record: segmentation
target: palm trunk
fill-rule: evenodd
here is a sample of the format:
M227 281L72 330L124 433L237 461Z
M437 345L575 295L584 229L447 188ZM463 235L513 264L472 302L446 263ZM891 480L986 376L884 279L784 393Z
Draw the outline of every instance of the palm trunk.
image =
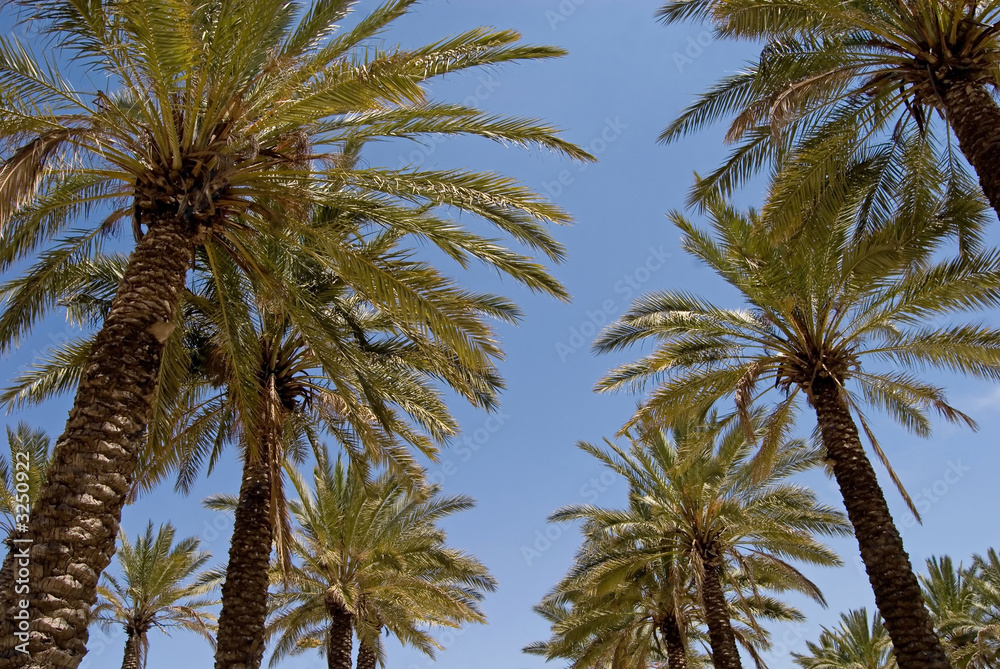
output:
M986 86L980 83L957 82L947 84L942 96L948 122L958 139L960 148L967 159L977 172L982 189L993 208L1000 216L1000 109Z
M666 648L669 669L687 669L686 649L678 620L672 611L671 612L666 614L660 624L660 632Z
M706 548L702 556L702 562L704 566L703 581L701 587L701 594L706 623L708 628L713 664L716 669L742 669L741 662L729 616L729 608L722 586L722 567L720 557L711 550Z
M360 644L356 665L356 669L376 669L377 665L377 652L375 647L362 641Z
M950 665L933 627L922 597L920 588L899 534L895 527L874 471L861 443L857 428L835 382L828 378L817 378L812 385L812 398L826 451L843 496L875 597L876 603L892 642L899 669L947 669Z
M267 610L270 558L274 532L271 520L271 478L267 452L262 452L256 460L248 452L244 459L243 477L235 518L225 582L222 587L222 608L219 619L215 665L215 669L259 669L264 651L264 638ZM267 450L266 440L262 440L261 452Z
M125 647L122 669L140 669L142 656L143 634L130 632L129 630Z
M352 665L353 625L353 617L349 610L342 604L335 602L327 601L327 610L330 620L327 643L327 660L329 669L351 669Z
M32 510L27 530L3 564L0 580L0 669L27 666L77 668L86 651L89 608L96 599L95 586L114 553L122 507L129 489L157 381L164 340L170 330L195 245L189 224L175 216L160 219L137 244L103 327L96 338L62 437L57 441L47 483ZM30 640L15 620L21 599L27 600ZM14 647L27 640L27 655Z

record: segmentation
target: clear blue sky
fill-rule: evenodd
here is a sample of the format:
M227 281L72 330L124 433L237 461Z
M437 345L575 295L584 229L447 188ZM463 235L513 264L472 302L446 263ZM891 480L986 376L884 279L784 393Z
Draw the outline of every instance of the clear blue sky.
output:
M659 0L426 0L385 39L414 46L480 25L519 30L527 41L564 46L571 54L559 60L516 65L443 80L432 89L438 98L473 102L492 112L541 117L564 129L566 137L588 148L601 162L584 168L544 152L509 149L480 140L382 144L366 155L368 162L395 168L408 163L496 170L516 177L546 194L574 215L577 225L556 231L569 252L569 262L553 270L574 295L571 305L540 298L487 272L472 271L463 279L476 288L503 292L519 301L527 315L521 328L500 327L508 357L502 368L508 383L501 413L492 419L457 402L454 407L468 441L444 452L440 463L429 468L446 492L470 494L479 506L448 523L450 543L475 553L497 575L501 586L483 605L491 623L438 636L447 648L435 662L390 643L388 662L393 669L458 668L506 669L543 667L543 660L519 652L526 643L548 637L547 625L530 609L568 568L579 538L572 528L546 526L547 515L564 504L586 501L608 506L624 503L624 484L601 477L602 467L574 447L575 441L610 437L631 412L637 397L593 395L592 384L614 363L635 355L596 357L588 349L598 327L619 315L641 290L682 287L726 304L736 298L706 269L678 251L678 235L663 213L682 206L693 172L709 172L724 154L720 128L666 148L655 143L659 132L697 92L722 75L738 69L752 48L714 41L700 25L662 26L652 18ZM980 422L980 433L938 424L932 440L913 439L885 420L875 421L882 442L924 514L924 526L914 524L894 490L885 489L909 552L918 569L931 554L948 553L961 560L996 543L1000 521L994 491L1000 456L994 447L1000 388L942 377L953 402ZM201 509L200 499L215 491L238 492L239 469L232 457L209 479L203 480L191 497L178 497L166 486L125 510L122 527L133 536L148 522L174 522L179 536L198 535L220 564L226 559L230 521ZM791 666L789 651L803 651L821 624L833 625L840 610L874 604L853 538L834 542L848 565L840 569L805 569L826 593L829 609L796 600L809 615L808 623L772 628L777 648L768 661L776 669ZM171 639L153 632L148 668L211 666L211 652L204 640L180 632ZM107 637L95 629L85 667L119 666L124 634ZM3 378L10 378L33 354L66 331L56 322L3 362ZM10 424L21 417L57 436L63 429L67 400L9 417ZM825 500L839 505L839 493L817 473L806 478ZM298 668L327 666L318 654L288 660L283 666ZM754 204L760 192L745 192L740 200Z

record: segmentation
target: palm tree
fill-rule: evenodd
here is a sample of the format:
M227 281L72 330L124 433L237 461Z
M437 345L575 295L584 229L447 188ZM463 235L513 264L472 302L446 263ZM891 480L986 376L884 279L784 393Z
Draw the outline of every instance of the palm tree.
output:
M838 556L815 538L815 534L834 535L850 531L844 515L818 503L812 492L784 480L818 464L817 453L798 442L786 443L769 476L755 478L755 467L750 455L753 445L738 420L677 423L671 440L664 430L645 423L627 449L606 441L606 449L582 442L579 446L629 482L631 507L623 510L574 505L554 512L551 521L584 521L585 542L575 566L556 592L608 593L649 571L657 571L664 588L654 591L659 609L656 614L672 668L683 666L685 570L694 577L715 666L724 669L741 667L726 594L727 585L737 594L747 585L736 580L735 573L742 572L753 586L783 590L792 588L823 602L819 589L786 560L791 559L819 565L840 565ZM755 627L749 605L742 608Z
M214 615L207 609L218 602L203 597L211 588L189 582L211 557L208 553L199 551L199 539L189 538L174 544L175 531L171 524L162 525L154 535L151 521L143 534L132 544L123 532L119 535L121 545L118 556L121 573L120 581L109 573L103 574L104 584L98 586L99 602L91 613L91 620L108 630L115 625L123 626L127 636L122 669L140 669L145 667L149 646L148 632L154 628L166 632L178 628L198 633L214 644L211 632Z
M523 651L550 659L559 658L571 660L571 669L597 669L611 665L621 669L645 669L653 664L671 669L691 669L712 666L710 656L697 651L698 645L708 650L709 640L704 631L704 618L699 609L699 599L693 575L688 569L682 586L678 587L665 580L679 571L669 568L649 569L622 579L609 591L589 591L567 584L568 578L533 608L551 624L553 635L548 641L531 643ZM787 622L804 620L802 613L775 598L764 594L760 576L751 580L740 574L727 575L726 584L729 615L736 640L756 661L760 660L759 652L770 647L767 631L758 626L759 619ZM674 556L662 553L656 561L669 564ZM739 583L739 591L733 592L730 582Z
M10 459L0 455L0 511L5 517L0 523L0 528L6 536L5 542L9 548L11 539L18 533L17 527L27 520L28 510L33 507L46 480L46 473L51 460L51 452L50 441L45 431L33 428L23 422L19 422L15 429L6 428Z
M978 624L975 608L975 593L972 586L973 575L971 570L955 564L949 556L927 558L926 564L927 573L918 575L923 595L935 627L954 667L964 669L968 666L970 658L976 651Z
M976 636L977 652L970 659L970 667L995 667L1000 660L1000 556L996 549L990 548L985 555L974 555L971 567L971 584L975 594L973 609L977 625Z
M783 185L789 196L835 171L832 165L846 155L863 153L892 137L916 133L931 143L938 115L956 135L961 151L978 174L980 184L994 210L1000 210L1000 110L996 98L1000 43L995 25L1000 19L1000 2L955 0L862 1L794 0L777 4L736 0L675 0L664 5L658 14L668 23L688 18L708 20L719 34L764 43L759 60L742 73L726 77L685 110L660 136L669 142L725 116L733 117L726 139L741 142L724 166L700 184L696 192L725 191L772 160L802 162L800 178ZM797 145L797 151L789 158L788 151Z
M1000 378L1000 330L974 324L930 325L932 319L1000 303L1000 253L971 253L958 259L933 263L930 254L940 246L942 231L955 228L953 214L967 209L965 198L952 194L934 206L929 192L887 200L889 205L868 206L867 191L836 188L842 198L819 198L824 204L807 211L797 234L779 241L770 234L766 212L742 214L718 199L708 205L716 240L676 213L671 216L683 233L683 247L709 266L741 294L746 306L728 310L681 291L654 292L639 298L619 321L609 326L594 345L601 351L620 350L647 338L658 342L653 353L617 368L597 384L601 391L643 387L649 380L658 383L633 420L648 417L666 421L687 407L710 405L732 395L741 414L772 389L783 393L766 422L758 463L763 473L780 451L781 436L790 428L800 391L815 411L826 458L841 489L875 596L901 667L946 667L947 661L922 601L918 583L853 420L856 415L880 460L889 465L859 406L862 401L884 410L916 434L927 435L931 429L926 413L931 408L951 421L973 422L946 402L943 391L904 372L871 368L864 363L878 359L906 369L937 368L993 379ZM913 217L911 206L916 199L932 216Z
M892 645L878 614L871 618L864 607L841 615L839 625L833 629L823 627L817 643L807 642L808 654L792 653L794 660L802 669L895 669L896 665L891 653Z
M435 648L441 648L429 633L431 627L457 627L466 622L486 622L477 604L485 592L493 591L497 583L477 559L446 545L446 535L436 524L454 513L473 507L472 499L464 496L440 496L438 486L415 489L388 473L367 481L354 466L332 465L323 457L314 472L314 490L296 472L290 475L301 501L292 503L293 514L300 525L294 550L302 562L293 569L286 588L275 593L271 632L280 635L271 659L273 667L285 656L324 645L330 669L351 669L352 629L359 639L358 669L373 669L377 660L385 664L380 635L383 630L433 657Z
M5 92L0 110L5 162L0 170L0 221L6 241L0 259L2 270L37 253L39 260L24 277L7 285L7 309L0 321L0 349L12 346L51 308L65 270L93 251L103 237L129 221L137 242L116 296L91 350L64 433L57 442L49 481L30 519L32 660L75 668L86 650L85 612L94 600L98 576L110 561L120 518L155 394L163 350L173 335L187 271L200 247L212 270L226 257L267 284L267 272L254 253L265 241L312 257L400 320L436 329L441 338L471 359L462 331L442 326L420 300L309 223L309 210L326 206L367 216L381 224L423 237L460 262L479 260L533 289L564 298L565 291L535 260L430 213L440 204L481 217L532 250L559 261L564 251L541 224L568 222L567 214L506 177L458 170L436 171L344 168L339 160L345 145L367 137L415 137L427 132L477 135L517 144L543 146L583 160L591 156L555 136L553 129L531 120L494 117L466 107L428 102L425 89L430 79L462 69L562 55L561 50L519 44L516 32L475 29L414 50L385 49L372 39L413 5L416 0L390 0L340 35L335 28L354 3L342 0L320 0L308 6L285 0L168 2L161 0L113 1L23 0L24 11L51 41L92 66L90 80L112 82L113 90L84 92L87 84L72 85L12 36L0 47L0 72ZM65 233L70 222L104 202L118 206L85 232ZM24 661L11 651L11 618L6 608L0 622L0 668ZM423 217L399 203L426 205ZM56 612L79 611L67 625ZM8 587L0 598L12 602Z

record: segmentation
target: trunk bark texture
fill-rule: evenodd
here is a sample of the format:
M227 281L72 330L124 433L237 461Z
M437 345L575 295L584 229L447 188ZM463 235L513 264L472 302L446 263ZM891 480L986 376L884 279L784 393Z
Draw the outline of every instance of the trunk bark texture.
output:
M57 441L46 484L0 573L0 667L77 668L86 651L89 609L96 599L95 586L114 553L121 512L131 481L158 376L162 352L193 255L194 242L190 224L175 215L158 220L137 245L82 376L64 433Z
M270 558L273 540L273 530L270 513L271 499L271 478L267 452L261 452L259 459L253 460L248 453L245 459L239 501L236 512L225 582L222 587L222 608L219 619L215 669L259 669L264 651L264 636L267 612ZM268 444L262 443L261 451L265 451Z
M741 662L729 616L729 609L722 585L722 567L720 557L712 551L703 551L704 576L701 591L705 619L708 629L713 663L716 669L742 669Z
M375 647L364 642L361 641L359 649L356 666L356 669L376 669L377 665L377 652Z
M686 649L681 632L681 628L675 615L671 612L664 617L660 624L660 632L665 644L667 653L669 669L687 669Z
M958 139L960 148L967 159L976 171L982 188L991 205L1000 217L1000 108L985 85L971 82L947 83L941 96L949 124Z
M831 461L874 593L877 606L892 641L899 669L946 669L950 666L946 655L935 633L916 578L899 534L894 524L874 471L866 455L848 407L833 380L818 377L813 383L812 398L827 455Z
M122 665L122 669L140 669L142 656L143 635L140 633L134 633L130 632L127 637Z
M330 618L330 624L327 642L327 660L329 669L352 669L353 623L353 617L349 610L341 604L327 601L327 611Z

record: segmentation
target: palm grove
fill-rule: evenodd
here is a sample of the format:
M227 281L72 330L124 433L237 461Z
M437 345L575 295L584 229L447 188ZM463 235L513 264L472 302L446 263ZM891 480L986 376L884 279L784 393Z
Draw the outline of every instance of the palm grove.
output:
M317 649L335 669L386 667L385 634L434 656L434 629L486 621L479 603L498 583L475 557L449 546L438 522L473 505L427 482L420 464L459 431L445 396L495 411L504 383L496 365L504 354L492 322L519 323L518 305L500 295L469 291L418 251L428 244L461 266L481 263L531 290L565 301L571 296L536 256L558 264L566 253L549 226L570 223L569 214L502 173L367 166L367 142L458 134L551 151L585 163L594 159L542 120L489 114L429 97L429 84L454 72L565 55L559 48L526 44L512 31L477 28L414 48L388 47L384 34L417 0L393 0L360 10L351 0L25 0L9 3L32 37L59 48L59 60L39 55L28 38L8 34L0 43L0 266L6 271L0 349L11 351L57 313L91 333L53 348L10 382L2 397L10 410L73 393L66 429L56 441L24 424L7 431L11 455L0 463L8 555L0 572L0 667L77 667L86 653L89 627L121 625L127 636L122 667L144 667L154 629L196 631L214 644L216 669L251 669ZM672 211L685 250L734 288L743 305L723 308L678 287L646 293L596 339L595 351L613 353L649 341L653 350L608 372L595 390L639 392L643 400L612 441L579 446L628 484L628 507L568 506L553 513L552 522L578 521L584 538L569 572L535 609L551 623L552 637L524 650L577 668L740 667L772 646L766 623L804 618L783 594L792 591L825 601L803 568L843 564L823 537L854 534L879 610L852 610L793 660L803 667L992 667L1000 650L1000 563L992 548L957 565L947 556L931 559L919 575L906 554L868 452L917 513L865 413L881 409L917 436L930 434L930 415L975 426L922 372L928 368L1000 380L1000 332L970 314L1000 305L1000 255L981 241L1000 204L996 87L1000 2L679 0L661 7L662 21L707 21L720 37L755 40L760 61L711 87L662 132L665 143L725 118L734 148L722 167L694 184L688 203L707 229ZM235 521L227 562L213 569L195 537L177 540L169 523L131 539L118 531L124 505L168 479L186 492L229 446L243 466L240 490L215 494L205 504ZM847 512L824 505L792 476L820 467L836 480ZM771 184L760 209L740 210L731 195L750 177L763 171ZM27 555L28 599L21 603L17 551ZM816 419L812 440L797 437L800 413ZM118 545L118 576L108 571Z

